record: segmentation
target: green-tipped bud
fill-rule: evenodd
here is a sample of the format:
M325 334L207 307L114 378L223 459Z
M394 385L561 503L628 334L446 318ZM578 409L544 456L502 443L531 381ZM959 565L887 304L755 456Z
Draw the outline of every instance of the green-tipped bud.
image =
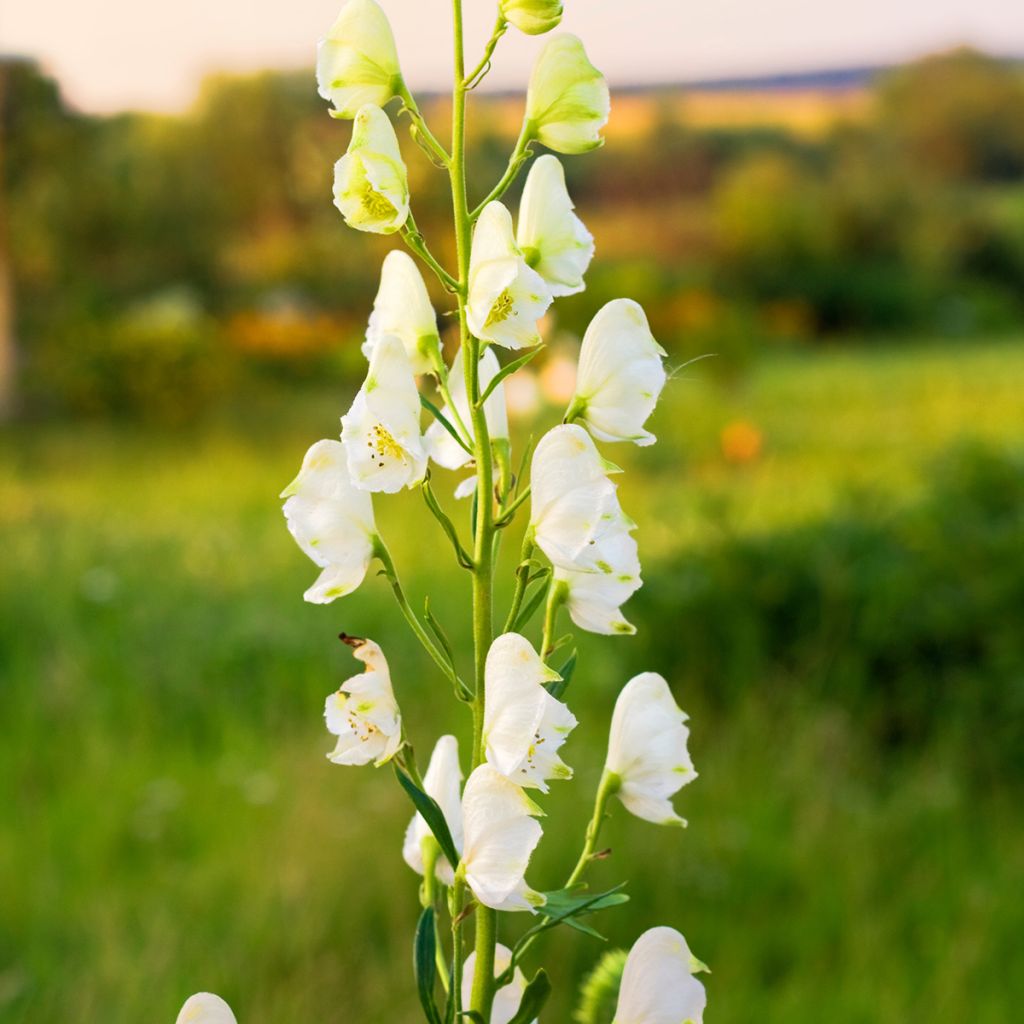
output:
M599 134L607 121L610 109L610 97L604 77L589 61L581 41L573 35L559 34L549 40L540 53L531 73L527 97L526 118L530 135L550 149L565 154L583 153L601 146L603 141Z
M562 17L563 7L560 0L500 0L500 10L505 20L524 33L530 35L538 35L548 32L558 25Z

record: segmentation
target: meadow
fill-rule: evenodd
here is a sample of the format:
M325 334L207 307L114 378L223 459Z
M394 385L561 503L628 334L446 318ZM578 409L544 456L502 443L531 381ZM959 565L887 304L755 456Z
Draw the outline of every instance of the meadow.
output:
M390 772L328 765L322 698L355 668L335 633L370 635L385 645L413 740L422 756L440 731L468 734L440 679L411 642L382 580L370 579L356 596L319 609L300 600L315 571L286 534L276 500L311 440L334 434L349 392L344 385L243 393L214 417L175 431L92 423L17 425L0 435L0 1022L169 1022L186 994L202 987L222 993L245 1024L351 1021L397 1023L418 1020L408 944L417 912L417 879L400 860L401 837L411 810ZM852 634L833 628L820 659L771 659L771 643L754 644L744 627L775 635L752 601L734 619L684 588L701 566L738 566L714 553L757 550L756 583L774 580L785 594L794 540L850 517L887 523L949 505L934 468L969 443L1019 492L1024 344L1006 341L776 353L727 384L696 363L676 376L652 424L662 443L650 450L616 451L623 504L640 523L647 585L628 610L641 631L637 639L586 639L567 699L582 723L565 750L579 782L553 789L550 828L529 872L536 888L556 888L576 857L617 688L640 669L662 670L693 719L691 748L700 777L677 801L691 826L680 835L615 813L605 836L613 854L593 872L596 885L629 877L631 902L601 918L609 947L575 933L553 934L556 994L543 1019L570 1021L573 986L605 948L625 945L654 922L679 926L711 969L709 1000L717 1024L1004 1023L1024 1000L1024 977L1011 969L1024 918L1017 892L1024 865L1020 762L992 747L999 727L1021 711L1023 663L1004 622L976 622L977 660L958 662L960 690L937 689L928 726L911 738L869 727L886 693L847 700L839 667ZM467 581L434 571L443 548L413 493L377 504L382 532L416 601L425 593L456 643L466 636ZM949 599L952 618L980 609L991 578L1005 579L1004 602L1022 594L1024 518L995 502L1006 550L987 562L964 546ZM1008 681L998 699L959 724L963 693L988 683L976 664ZM720 649L703 649L681 618L699 606ZM929 680L948 672L940 652L910 685L929 704ZM754 651L741 684L719 677L739 649Z

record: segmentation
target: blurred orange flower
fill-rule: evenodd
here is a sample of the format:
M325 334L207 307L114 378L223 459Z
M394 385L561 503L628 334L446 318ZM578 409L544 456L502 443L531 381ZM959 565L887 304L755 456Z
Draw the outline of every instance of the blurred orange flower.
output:
M759 458L763 448L763 434L756 426L745 420L735 420L726 425L721 431L720 440L722 453L727 462L741 465Z

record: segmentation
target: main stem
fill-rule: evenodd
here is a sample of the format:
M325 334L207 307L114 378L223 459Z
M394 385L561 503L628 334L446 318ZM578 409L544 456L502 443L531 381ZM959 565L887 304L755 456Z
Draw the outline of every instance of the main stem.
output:
M450 172L460 291L458 297L460 333L474 438L473 448L477 471L476 520L472 593L475 693L473 701L473 747L472 764L474 768L483 761L484 668L493 633L492 612L493 556L493 472L488 429L480 398L479 368L480 342L470 334L466 316L471 224L467 203L465 172L465 126L466 96L462 0L453 0L454 69L451 163ZM478 1013L483 1021L489 1021L494 992L494 965L496 934L496 912L481 905L476 909L475 968L469 1009Z

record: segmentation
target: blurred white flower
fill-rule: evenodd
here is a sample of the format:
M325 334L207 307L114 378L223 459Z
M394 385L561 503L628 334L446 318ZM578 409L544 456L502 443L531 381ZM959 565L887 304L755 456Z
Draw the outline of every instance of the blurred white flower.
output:
M575 359L561 351L553 350L549 353L539 374L541 391L548 402L555 405L563 405L569 402L574 394L577 368Z
M555 156L546 153L534 161L527 176L519 211L516 240L527 264L538 272L547 284L552 296L557 297L584 291L585 286L583 277L594 254L593 237L573 211L574 207L566 187L563 167Z
M687 747L689 732L686 722L688 717L677 705L664 678L656 673L646 672L631 679L620 693L613 712L605 770L614 777L614 790L626 808L637 817L658 824L685 826L686 822L676 814L670 799L677 791L697 777Z
M469 326L475 336L502 346L515 349L536 344L540 339L536 324L551 303L551 295L542 277L527 265L515 242L511 215L501 202L491 201L483 210L477 222L472 241L466 311Z
M541 405L541 394L536 375L530 368L526 367L507 377L502 385L505 390L506 402L509 415L512 419L527 420L536 415Z
M566 418L583 422L595 437L604 441L631 441L641 446L653 444L656 438L645 429L644 424L654 409L666 380L663 362L666 353L652 336L642 307L630 299L615 299L601 308L588 326L582 343L575 392Z
M525 34L536 35L548 32L559 24L563 11L561 0L500 0L500 10L506 20Z
M327 35L318 45L316 74L319 94L334 105L333 116L351 120L366 103L382 107L397 94L401 81L399 62L393 34L386 14L374 0L347 0Z
M444 816L457 851L461 852L463 843L461 797L460 793L462 777L457 740L453 735L443 735L436 743L423 779L423 788L438 804ZM422 816L417 811L407 829L403 846L403 857L407 864L420 875L424 875L424 843L437 843ZM453 867L442 853L438 853L435 869L436 876L444 885L453 885Z
M577 425L562 424L547 432L536 446L531 465L531 528L537 544L556 567L572 571L611 572L611 566L605 559L602 542L635 527L620 509L615 487L607 477L616 468L602 459L587 432Z
M627 531L621 531L601 542L602 561L609 571L589 572L578 572L555 567L554 580L564 583L566 590L566 603L573 622L582 629L604 635L630 635L635 633L635 627L625 619L620 607L642 586L636 540Z
M526 638L516 633L506 633L495 639L488 652L485 667L485 707L483 733L487 761L505 776L520 786L535 787L547 793L547 780L572 778L572 770L561 761L558 751L578 722L566 706L548 693L543 683L560 680L560 675L545 664Z
M421 274L414 260L403 250L393 250L386 256L382 266L379 286L362 348L364 354L369 360L377 344L383 335L393 335L402 341L413 372L419 374L436 372L440 354L440 342L435 313Z
M579 38L569 34L558 34L547 42L535 62L529 82L526 105L526 122L532 136L550 149L565 154L582 153L598 147L604 143L599 133L609 119L610 97L605 79L590 62Z
M673 928L657 927L644 932L634 944L627 958L623 972L613 1024L702 1024L706 998L704 986L693 976L694 972L708 969L694 958L683 936Z
M477 766L465 784L462 801L464 847L460 869L476 899L485 906L504 911L525 910L533 912L545 902L545 897L529 888L524 877L531 855L542 835L542 828L534 817L543 813L523 790L487 763Z
M351 140L346 153L334 166L334 203L343 215L348 225L359 230L384 234L395 233L405 224L409 213L409 192L406 168L401 156L398 141L388 115L378 106L367 104L360 108L355 118Z
M281 494L286 500L283 509L289 530L302 550L323 570L316 582L303 596L310 603L328 603L355 590L362 582L374 552L376 529L370 495L354 486L350 479L344 446L338 441L324 439L315 443L307 452L298 476Z
M523 972L517 966L509 983L495 991L491 1011L490 1024L509 1024L518 1010L526 982ZM475 950L466 957L463 967L462 994L463 1007L470 1005L475 967ZM495 945L494 968L495 978L499 977L510 966L512 959L511 951L500 942Z
M427 460L420 433L420 400L412 370L402 342L394 335L382 335L374 346L366 379L348 411L342 418L342 437L350 475L356 487L369 491L395 493L403 487L412 487L424 478Z
M393 693L388 664L379 646L371 640L348 640L353 647L353 656L365 664L365 670L343 682L338 690L326 698L324 715L328 731L338 737L335 749L327 755L329 760L339 765L364 765L373 762L378 766L392 758L402 745L401 717Z
M189 997L182 1007L176 1020L176 1024L237 1024L235 1016L227 1003L220 997L212 993L200 992Z

